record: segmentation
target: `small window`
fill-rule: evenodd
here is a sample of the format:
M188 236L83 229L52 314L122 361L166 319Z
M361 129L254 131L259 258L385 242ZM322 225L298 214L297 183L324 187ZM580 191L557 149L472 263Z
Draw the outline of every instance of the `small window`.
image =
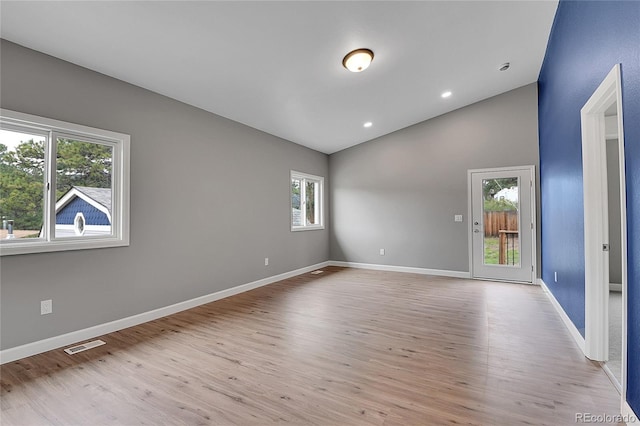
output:
M6 255L129 245L129 136L123 134L0 109L0 215L2 219L2 229L0 233L0 254Z
M80 236L84 235L85 229L85 220L83 212L77 212L74 222L75 230L74 228L75 234L75 235Z
M292 231L320 229L324 229L323 220L323 186L324 178L294 171L291 171L291 223Z

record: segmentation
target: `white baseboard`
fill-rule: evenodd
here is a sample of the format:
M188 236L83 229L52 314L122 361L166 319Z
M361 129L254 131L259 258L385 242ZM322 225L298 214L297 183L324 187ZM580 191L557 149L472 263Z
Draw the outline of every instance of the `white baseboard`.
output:
M387 265L338 261L329 261L329 265L334 266L347 267L359 269L381 270L382 271L401 272L428 275L442 276L458 278L470 278L470 272L433 269Z
M637 415L626 401L623 400L621 410L622 419L626 424L631 425L636 424L640 422L640 416Z
M546 285L542 279L538 279L538 282L542 288L556 310L559 314L563 322L569 331L571 335L585 356L585 340L580 333L557 300Z
M137 325L218 300L251 290L279 281L312 271L329 265L330 261L317 264L262 279L178 303L139 314L95 326L57 336L19 346L0 351L0 364L6 363L90 339Z

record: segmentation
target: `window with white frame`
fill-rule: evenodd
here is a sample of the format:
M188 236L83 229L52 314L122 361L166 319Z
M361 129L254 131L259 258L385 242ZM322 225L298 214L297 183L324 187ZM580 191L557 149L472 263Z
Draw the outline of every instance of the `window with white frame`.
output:
M0 232L0 254L4 255L123 246L129 245L129 135L89 127L1 109L0 114L0 215L3 223Z
M291 225L292 231L319 229L323 229L323 186L324 178L295 171L291 171Z

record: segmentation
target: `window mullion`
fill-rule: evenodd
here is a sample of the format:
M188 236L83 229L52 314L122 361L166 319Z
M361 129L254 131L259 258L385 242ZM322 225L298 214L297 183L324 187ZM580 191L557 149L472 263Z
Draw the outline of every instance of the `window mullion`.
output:
M300 180L301 184L300 194L301 206L301 225L306 227L307 225L306 210L306 180L307 179L303 178Z
M55 214L56 196L56 179L57 161L56 157L58 136L57 132L51 131L49 139L48 148L46 151L45 163L47 168L47 183L45 186L45 191L46 195L45 200L46 222L46 241L52 241L55 237L54 233L56 216Z

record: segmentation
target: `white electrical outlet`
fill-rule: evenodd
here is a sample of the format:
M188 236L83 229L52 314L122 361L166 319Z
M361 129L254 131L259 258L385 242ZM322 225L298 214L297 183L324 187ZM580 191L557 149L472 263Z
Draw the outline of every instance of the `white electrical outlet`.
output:
M269 265L269 259L267 256L264 260L264 265L267 266Z
M457 222L463 222L463 215L454 215L454 221Z
M383 248L381 248L379 252L380 255L383 256L385 255L385 249Z
M557 282L558 282L558 276L557 272L554 272L554 281Z
M47 300L41 301L41 315L44 315L52 313L52 300L51 299Z

